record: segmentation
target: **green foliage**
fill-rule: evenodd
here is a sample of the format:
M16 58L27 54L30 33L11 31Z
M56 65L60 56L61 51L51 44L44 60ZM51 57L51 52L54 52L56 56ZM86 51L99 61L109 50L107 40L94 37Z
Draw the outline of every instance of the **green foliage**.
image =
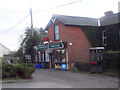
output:
M94 26L95 27L83 27L85 26L81 27L84 32L92 47L102 46L102 33L100 29L99 28Z
M34 36L30 35L26 42L25 49L25 54L27 55L31 55L32 61L34 62L35 53L34 55L34 53L35 51L33 47L39 45L40 41L40 38L37 32L34 31L33 35Z
M120 46L119 41L120 43L119 38L120 38L119 35L119 27L116 23L116 25L110 25L107 27L103 26L105 27L101 27L101 30L105 30L106 32L106 38L107 36L106 40L107 44L106 49L109 50L115 50L113 51L118 50L120 49L119 44Z
M22 63L24 64L3 64L2 67L3 71L2 69L2 78L7 78L14 77L17 78L15 77L23 78L27 78L31 77L31 74L35 71L35 67L34 64L28 64Z
M116 72L120 72L118 70L120 70L120 69L118 69L118 65L120 62L119 58L120 60L120 51L110 51L105 53L104 52L103 59L102 66L105 72L107 71Z
M74 68L75 68L79 71L89 71L90 67L90 64L86 63L81 63L78 61L77 60L74 64Z
M75 62L74 65L74 67L78 69L78 71L80 67L80 63L79 62Z
M113 25L105 26L97 27L93 26L95 27L91 26L81 26L81 27L85 34L91 45L91 47L96 47L103 46L102 35L102 33L105 29L106 35L107 38L106 39L106 44L107 44L105 48L108 50L115 50L113 51L118 50L120 50L120 46L119 48L120 43L119 30L119 25L117 24Z

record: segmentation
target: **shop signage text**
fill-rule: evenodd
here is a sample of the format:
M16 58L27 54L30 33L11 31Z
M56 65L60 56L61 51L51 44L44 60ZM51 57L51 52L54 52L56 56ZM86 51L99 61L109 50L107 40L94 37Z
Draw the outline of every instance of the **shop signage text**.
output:
M50 45L40 45L40 46L37 46L38 47L34 46L35 50L37 49L37 50L40 50L40 49L48 49L48 48L63 48L64 46L63 43L50 44ZM35 47L36 47L36 48Z

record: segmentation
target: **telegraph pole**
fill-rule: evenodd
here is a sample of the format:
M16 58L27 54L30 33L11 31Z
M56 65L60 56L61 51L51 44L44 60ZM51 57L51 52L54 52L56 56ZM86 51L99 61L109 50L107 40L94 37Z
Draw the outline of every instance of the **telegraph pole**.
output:
M31 22L31 27L32 37L33 35L33 23L32 12L32 7L30 10Z

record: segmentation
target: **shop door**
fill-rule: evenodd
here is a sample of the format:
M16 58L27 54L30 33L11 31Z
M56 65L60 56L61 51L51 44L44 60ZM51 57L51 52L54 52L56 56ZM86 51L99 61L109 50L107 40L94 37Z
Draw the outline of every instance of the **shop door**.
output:
M51 68L55 68L55 63L53 59L53 54L50 54L50 58L51 64Z

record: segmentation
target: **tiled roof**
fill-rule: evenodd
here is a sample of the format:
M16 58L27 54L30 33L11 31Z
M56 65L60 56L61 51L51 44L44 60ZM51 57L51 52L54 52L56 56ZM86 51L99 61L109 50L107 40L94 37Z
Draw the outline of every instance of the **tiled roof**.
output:
M76 25L81 26L79 25L92 26L97 26L98 25L97 20L98 19L84 17L76 17L72 16L58 15L53 15L54 18L56 18L64 24L67 25Z
M52 20L56 19L55 18L65 25L78 26L99 26L98 23L99 25L98 20L100 21L100 26L102 26L114 24L120 23L120 13L113 14L113 12L111 11L108 11L108 14L110 12L110 15L106 15L98 19L85 17L78 17L72 16L58 15L55 14L55 16L54 14L45 28L45 30L48 30L49 26L54 22Z
M48 28L52 23L52 19L56 19L55 18L65 25L79 26L98 26L98 19L91 18L85 17L78 17L72 16L58 15L53 15L53 16L49 22L45 29L47 30Z

